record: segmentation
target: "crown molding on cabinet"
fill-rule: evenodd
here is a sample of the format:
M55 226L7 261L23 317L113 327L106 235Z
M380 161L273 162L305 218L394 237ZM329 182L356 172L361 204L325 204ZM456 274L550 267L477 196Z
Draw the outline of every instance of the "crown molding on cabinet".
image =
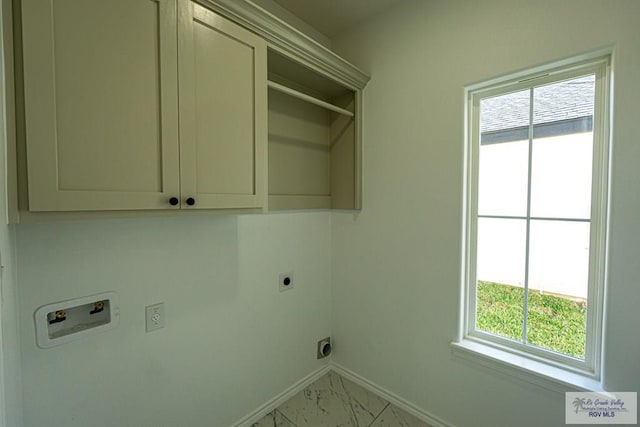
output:
M264 38L268 42L269 47L282 53L310 68L354 90L362 90L371 78L362 71L319 43L304 34L262 8L247 0L195 0L199 3L223 15Z

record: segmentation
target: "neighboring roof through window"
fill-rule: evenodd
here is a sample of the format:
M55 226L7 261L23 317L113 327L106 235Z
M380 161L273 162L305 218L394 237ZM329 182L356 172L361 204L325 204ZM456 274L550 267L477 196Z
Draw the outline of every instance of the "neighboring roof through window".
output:
M593 101L593 92L595 85L595 77L591 75L581 78L535 88L534 135L537 138L582 132L588 132L592 130ZM529 107L530 95L528 91L521 91L497 97L484 99L482 103L488 107L481 112L482 116L480 131L481 135L481 144L487 144L529 139Z

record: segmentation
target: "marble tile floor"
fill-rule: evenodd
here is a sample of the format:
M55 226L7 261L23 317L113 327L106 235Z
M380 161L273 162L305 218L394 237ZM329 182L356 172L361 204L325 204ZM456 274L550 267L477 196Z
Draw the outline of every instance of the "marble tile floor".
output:
M330 371L290 399L258 422L251 427L429 427L429 425L358 385Z

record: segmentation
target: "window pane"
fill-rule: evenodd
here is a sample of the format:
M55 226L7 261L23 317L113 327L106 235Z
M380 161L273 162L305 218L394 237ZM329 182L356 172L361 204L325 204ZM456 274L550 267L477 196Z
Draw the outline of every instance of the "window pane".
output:
M480 132L479 187L478 214L483 215L505 215L522 216L526 214L527 204L528 145L530 102L530 90L526 90L480 100Z
M477 270L477 290L476 329L492 333L522 342L524 319L524 285L526 230L526 220L479 218L478 223Z
M532 157L531 213L533 217L575 218L589 219L591 206L593 138L591 132L570 134L533 140Z
M592 173L593 134L592 132L595 76L589 76L535 88L533 93L534 105L534 137L532 151L531 215L541 217L572 218L590 218Z
M526 215L527 193L528 147L528 140L482 145L480 149L478 211L480 215L501 215L522 216Z
M541 125L548 124L551 129L558 126L561 120L565 128L571 128L575 132L591 131L591 124L585 118L593 116L595 91L595 75L587 76L559 82L534 88L533 98L534 102L533 115L533 122L536 127L534 137L544 136L546 127Z
M480 121L481 143L482 144L528 139L528 134L530 107L530 89L520 91L483 99L480 102Z
M560 353L583 359L585 348L587 292L588 288L590 224L585 222L553 221L540 221L532 220L530 226L529 281L527 332L527 342Z

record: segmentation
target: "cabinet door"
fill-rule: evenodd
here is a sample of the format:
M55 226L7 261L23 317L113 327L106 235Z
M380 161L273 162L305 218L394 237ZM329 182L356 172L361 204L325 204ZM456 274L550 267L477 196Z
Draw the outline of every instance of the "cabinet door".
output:
M34 211L121 210L128 209L170 209L169 198L179 194L179 164L177 98L177 8L175 0L22 0L27 163L29 191L29 210Z
M194 208L264 208L266 201L266 146L267 136L266 42L257 36L189 0L180 0L179 33L179 95L182 207L188 207L184 202L190 198L195 200Z

